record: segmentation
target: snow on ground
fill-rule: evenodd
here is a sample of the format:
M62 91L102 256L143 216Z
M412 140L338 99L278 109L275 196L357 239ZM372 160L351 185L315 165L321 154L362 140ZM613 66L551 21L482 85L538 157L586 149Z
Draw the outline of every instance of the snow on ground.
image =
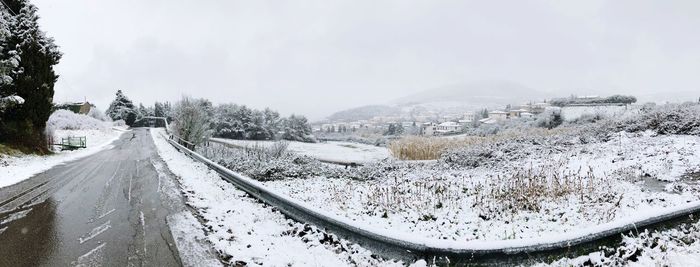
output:
M623 236L623 241L621 246L611 248L607 247L595 252L575 258L568 258L560 259L549 264L543 263L536 265L541 267L548 266L647 266L676 266L680 267L691 266L697 266L700 262L700 222L696 222L689 224L685 224L675 228L661 231L635 233L631 233Z
M356 143L348 142L331 141L316 143L310 143L291 141L289 143L288 150L295 153L312 157L319 159L336 161L353 162L359 163L364 162L369 162L381 160L391 157L390 153L387 148ZM239 146L247 147L260 146L269 146L273 144L273 141L261 141L239 140L224 139L218 138L212 138L216 140Z
M417 168L391 178L364 181L318 177L269 181L264 184L277 191L338 215L347 217L370 226L427 238L451 240L490 240L519 239L561 235L631 217L639 213L672 207L700 199L698 184L685 175L700 171L700 137L679 135L655 136L648 132L639 134L620 133L609 142L576 145L551 153L532 153L529 158L499 164L495 166L466 169L453 169L435 163L429 168ZM525 185L531 177L567 176L561 190L554 188L552 194L562 197L552 197L527 191L505 194L522 185L508 186L516 180ZM520 194L531 194L539 199L518 199ZM513 205L527 205L517 208Z
M70 151L58 151L51 155L42 156L36 155L6 156L0 155L0 187L8 186L19 182L60 164L90 155L105 149L109 149L112 142L118 139L120 135L127 131L125 128L107 128L103 130L55 130L54 137L59 143L62 137L69 137L86 136L87 148Z
M56 153L46 156L31 155L9 156L0 155L0 187L4 187L17 183L34 175L49 169L54 166L73 160L84 157L105 149L109 149L109 144L118 139L121 134L128 130L123 126L113 127L112 121L104 121L96 119L90 116L79 114L66 110L57 110L51 114L47 122L47 131L51 133L54 143L60 143L62 138L71 137L86 137L87 148L70 151L60 151L60 147L54 147Z
M222 264L215 258L210 257L208 246L207 238L202 230L202 226L194 216L189 211L185 211L168 216L167 221L179 252L180 258L184 266L218 266Z
M295 222L286 218L279 212L255 200L222 179L212 170L180 153L161 136L163 129L152 129L151 133L159 153L171 171L177 175L188 204L197 210L197 214L204 223L207 237L223 259L231 265L274 266L356 266L399 265L399 263L383 262L373 258L371 252L358 246L339 239L333 235L329 235L312 226Z

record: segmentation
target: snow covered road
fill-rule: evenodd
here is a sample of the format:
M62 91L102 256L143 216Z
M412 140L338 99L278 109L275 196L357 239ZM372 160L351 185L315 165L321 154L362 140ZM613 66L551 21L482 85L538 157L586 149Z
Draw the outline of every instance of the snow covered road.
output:
M158 170L163 164L157 153L148 130L136 129L116 140L110 149L55 167L14 185L0 189L0 266L67 266L71 265L88 266L168 266L195 265L183 259L176 246L182 244L171 233L170 219L175 215L182 218L187 211L175 184L166 171Z

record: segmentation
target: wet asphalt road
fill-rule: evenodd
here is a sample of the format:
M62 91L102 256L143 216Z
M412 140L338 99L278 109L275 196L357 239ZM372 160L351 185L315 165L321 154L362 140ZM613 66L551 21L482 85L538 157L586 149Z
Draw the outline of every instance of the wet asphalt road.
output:
M174 189L162 187L162 179L172 179L156 172L153 164L157 161L161 162L149 132L145 129L138 128L122 135L111 148L81 159L60 165L13 186L0 188L0 266L180 266L181 262L166 220L167 216L183 210L182 199L163 192Z

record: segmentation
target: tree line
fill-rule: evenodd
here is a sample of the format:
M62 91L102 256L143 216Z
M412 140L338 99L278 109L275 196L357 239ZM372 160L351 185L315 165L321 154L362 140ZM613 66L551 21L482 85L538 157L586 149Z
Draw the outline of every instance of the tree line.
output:
M276 111L267 108L260 110L250 108L244 105L230 104L213 105L210 100L185 97L172 105L168 102L155 102L153 106L136 105L119 89L114 99L105 113L113 120L124 120L127 125L132 126L139 120L147 116L164 117L173 122L173 127L183 139L195 142L200 142L211 136L231 139L252 140L272 140L281 139L308 142L314 141L308 120L303 116L293 114L287 117L283 117Z
M563 98L553 99L549 102L553 106L563 107L570 105L579 105L602 104L623 104L628 105L637 102L637 98L633 96L621 95L615 95L607 97L583 98L579 98L572 96L568 98Z

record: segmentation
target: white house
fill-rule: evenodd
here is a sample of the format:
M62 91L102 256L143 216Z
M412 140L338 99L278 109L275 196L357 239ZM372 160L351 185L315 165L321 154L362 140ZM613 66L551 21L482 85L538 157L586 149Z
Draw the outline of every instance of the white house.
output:
M506 120L508 116L508 113L503 111L496 110L494 111L489 112L489 118L497 121Z
M436 134L437 129L437 125L436 125L433 123L425 123L421 125L421 135L428 136L432 136Z
M443 134L460 132L462 128L462 125L456 122L450 121L446 122L444 122L437 125L436 130L438 133Z
M475 114L471 112L466 112L468 113L464 113L462 117L462 120L459 121L462 121L471 122L475 120Z
M513 109L515 110L510 110L508 115L509 115L510 118L517 118L521 117L522 113L526 113L529 111L525 109Z

